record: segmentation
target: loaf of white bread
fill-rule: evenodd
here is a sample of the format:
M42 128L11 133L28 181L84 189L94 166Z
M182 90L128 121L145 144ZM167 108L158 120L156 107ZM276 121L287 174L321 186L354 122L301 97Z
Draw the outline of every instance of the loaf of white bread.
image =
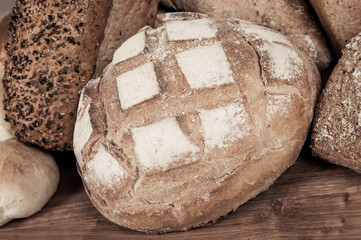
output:
M122 226L140 231L155 233L184 230L214 222L270 186L285 170L295 162L304 143L312 119L314 106L320 87L320 78L317 68L310 58L296 47L285 37L276 31L237 19L212 19L203 14L189 13L162 14L160 28L145 27L121 45L101 77L90 81L82 91L74 134L74 150L77 158L78 170L82 178L86 192L93 204L106 218Z

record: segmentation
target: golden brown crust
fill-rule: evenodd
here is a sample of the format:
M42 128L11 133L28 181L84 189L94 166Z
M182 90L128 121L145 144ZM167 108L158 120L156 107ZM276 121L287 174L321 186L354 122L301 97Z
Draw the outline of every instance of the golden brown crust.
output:
M342 50L351 39L353 37L361 31L361 1L347 0L340 1L336 0L309 0L316 13L323 27L326 32L333 47L336 53L340 57L342 54Z
M164 15L158 29L145 28L122 45L120 56L116 54L112 63L100 78L92 81L84 88L79 106L74 138L74 149L85 188L94 206L108 219L123 226L145 232L164 232L185 230L212 222L268 188L282 172L286 170L296 160L305 139L313 113L313 108L319 88L320 80L316 66L300 51L279 33L236 19L213 20L201 14L178 13ZM144 100L133 104L126 104L127 94L120 93L117 77L123 78L150 65L154 66L155 77L159 92ZM183 65L182 53L197 51L197 55L186 55L191 62L201 68L198 61L212 50L215 55L210 58L220 66L228 62L234 82L225 80L224 68L210 70L216 75L222 75L221 82L209 87L197 87L198 82L192 82L192 71L200 69ZM163 145L173 154L169 146L173 146L178 152L177 146L182 144L190 151L179 158L168 162L163 162L167 155L148 162L149 155L161 156ZM144 139L160 133L158 141L170 133L158 130L169 123L174 123L169 141L157 146L157 140L144 143ZM185 31L182 24L189 20L201 20L190 24L188 28L203 26L199 31ZM223 139L208 137L208 133L212 134L212 127L221 129L220 134L226 133ZM283 52L289 66L277 65L285 59L276 57L279 51L272 51L273 47ZM140 87L149 95L149 81ZM220 124L214 126L206 122L211 118ZM138 135L139 130L152 132L148 134ZM144 157L141 152L145 149L151 151ZM205 69L203 78L210 77ZM172 31L178 31L178 35L171 35ZM178 140L174 146L173 138ZM222 58L223 51L227 59ZM140 72L148 76L149 72ZM137 148L139 143L143 148ZM140 79L134 78L132 82Z
M329 66L332 57L324 37L317 26L312 17L309 13L305 2L301 0L278 0L274 1L262 0L240 0L236 1L232 0L225 1L211 0L161 0L161 3L180 11L189 11L205 13L213 17L221 18L226 17L234 17L249 21L266 26L281 32L287 36L301 49L307 52L321 70L325 70Z
M159 0L113 0L112 5L104 32L104 38L101 44L98 55L96 68L94 76L96 77L100 76L103 70L111 61L115 50L126 40L133 35L144 26L148 25L154 27L155 16L157 12Z
M4 79L5 93L4 105L7 112L7 118L11 123L17 137L22 141L40 146L47 149L62 150L72 150L72 136L75 122L77 105L81 89L91 77L94 71L96 58L106 22L110 1L95 1L91 0L77 1L55 1L45 0L41 1L27 0L25 1L17 1L12 17L9 43L6 49L9 57L6 66Z
M331 162L340 165L350 168L358 172L361 172L361 101L361 33L354 37L351 41L344 49L343 54L328 80L324 89L323 89L317 104L314 122L312 129L311 140L313 154Z

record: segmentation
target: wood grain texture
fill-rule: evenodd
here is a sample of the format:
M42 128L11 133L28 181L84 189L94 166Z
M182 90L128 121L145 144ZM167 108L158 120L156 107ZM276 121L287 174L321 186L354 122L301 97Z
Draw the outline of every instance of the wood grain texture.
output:
M57 192L50 201L40 212L29 218L12 221L0 229L0 240L29 239L39 240L60 239L173 239L311 239L360 239L361 233L361 209L359 205L361 201L361 175L350 170L327 163L304 152L295 164L284 173L268 191L262 193L222 219L215 224L185 232L180 232L157 235L148 235L123 228L110 222L101 215L91 204L83 189L80 177L76 171L75 160L72 154L62 154L57 157L61 175L60 185Z

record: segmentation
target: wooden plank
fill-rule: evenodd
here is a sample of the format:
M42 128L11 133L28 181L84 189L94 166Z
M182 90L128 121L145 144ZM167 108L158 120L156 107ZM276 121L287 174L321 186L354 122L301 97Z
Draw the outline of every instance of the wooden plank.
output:
M216 224L183 232L155 235L148 235L123 228L110 222L101 215L91 204L83 189L80 177L76 171L74 156L70 153L58 156L58 161L61 174L61 181L57 192L49 202L40 212L29 218L12 221L0 229L0 240L27 239L47 240L52 239L189 239L361 239L361 209L359 205L361 201L361 175L345 168L339 167L311 157L308 153L303 154L293 166L284 173L268 191L262 193L242 206L234 212L220 219Z

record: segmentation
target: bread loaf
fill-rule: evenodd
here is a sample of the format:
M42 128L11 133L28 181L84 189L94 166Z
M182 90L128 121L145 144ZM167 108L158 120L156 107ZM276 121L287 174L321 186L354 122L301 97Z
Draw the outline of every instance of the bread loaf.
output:
M52 150L72 150L72 139L80 91L93 76L97 59L99 53L98 65L105 66L107 59L107 51L118 45L118 38L108 33L121 34L115 28L122 29L121 23L130 22L131 15L113 16L108 13L117 14L111 7L121 8L123 2L125 7L143 3L141 6L153 6L158 1L137 1L132 5L130 1L108 0L53 1L47 0L43 1L26 0L17 1L12 18L11 34L7 51L9 57L4 78L5 94L5 108L7 117L16 133L17 138L24 142L31 143ZM139 21L140 17L138 15L137 22L131 31L148 21ZM143 19L150 19L152 15L145 15L146 9L141 7L140 14L145 14ZM107 34L106 40L99 51L105 30ZM125 9L121 14L128 14ZM112 21L124 21L118 23Z
M0 227L13 219L28 217L39 211L49 200L57 190L59 179L59 173L57 165L54 159L50 154L32 147L26 146L13 138L0 142Z
M309 58L278 32L237 19L211 19L205 15L193 13L175 13L162 15L163 25L156 29L146 27L129 39L115 52L113 60L101 77L90 81L82 91L74 134L74 149L77 159L79 173L82 177L85 189L94 206L109 220L125 227L146 232L164 232L184 230L213 222L266 189L296 160L306 137L313 114L313 108L319 88L320 80L317 68Z
M354 37L344 50L342 56L327 82L320 96L316 109L315 119L312 129L311 140L311 144L313 154L329 161L352 169L361 173L361 32L355 37Z
M361 30L361 1L357 0L345 0L341 1L337 0L309 0L312 6L317 14L319 18L320 22L325 30L335 51L340 58L341 52L345 45L350 42L350 39L358 34Z
M161 0L161 2L167 6L180 11L189 11L205 13L213 17L221 18L228 17L235 17L268 27L276 30L287 36L291 40L301 49L307 52L321 70L326 70L331 61L332 57L324 37L317 25L310 14L306 3L302 0L275 0L271 1L267 0L227 0L223 1L213 0Z

